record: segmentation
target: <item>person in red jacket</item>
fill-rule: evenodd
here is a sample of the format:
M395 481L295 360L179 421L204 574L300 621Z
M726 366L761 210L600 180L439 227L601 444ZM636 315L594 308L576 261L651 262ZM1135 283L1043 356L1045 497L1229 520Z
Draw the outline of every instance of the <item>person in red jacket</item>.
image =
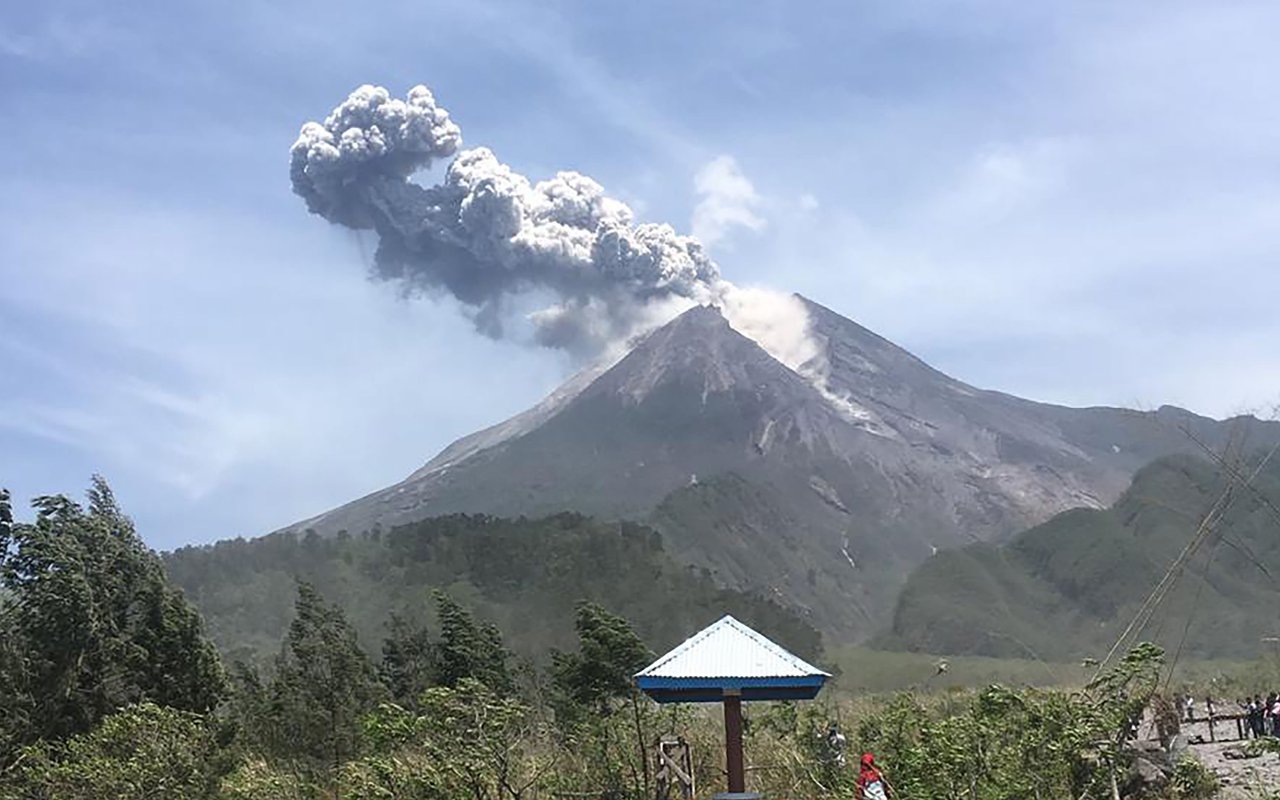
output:
M874 755L870 753L864 753L861 759L859 773L856 784L859 800L888 800L888 784L880 770L875 766Z

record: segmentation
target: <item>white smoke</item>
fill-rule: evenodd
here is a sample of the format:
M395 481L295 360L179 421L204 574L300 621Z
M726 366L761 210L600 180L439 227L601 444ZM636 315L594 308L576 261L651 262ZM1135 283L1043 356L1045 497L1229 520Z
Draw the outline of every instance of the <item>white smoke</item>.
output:
M740 288L725 280L696 237L678 234L669 224L635 223L632 210L589 177L569 170L534 184L483 147L461 150L461 131L424 85L412 88L404 100L393 99L384 87L360 86L322 122L306 122L291 150L291 184L311 212L350 229L373 229L378 237L373 273L410 291L447 292L470 308L478 330L493 337L504 336L518 298L550 296L551 305L528 315L536 342L590 358L614 351L637 334L662 324L695 304L712 303L722 307L731 324L791 368L802 371L819 355L802 301L770 290ZM757 228L764 223L752 210L759 198L731 157L721 156L704 168L695 181L702 200L695 212L695 224L717 238L734 225ZM426 188L410 180L434 162L453 156L440 183Z
M809 316L803 302L795 296L768 289L733 287L722 294L722 312L734 329L757 342L776 359L794 371L803 372L821 355L820 346L811 334Z
M826 350L812 333L810 316L804 302L796 296L767 289L730 286L722 295L724 315L734 329L752 339L777 360L809 381L834 408L847 417L859 422L867 422L869 413L850 398L830 389L830 364Z

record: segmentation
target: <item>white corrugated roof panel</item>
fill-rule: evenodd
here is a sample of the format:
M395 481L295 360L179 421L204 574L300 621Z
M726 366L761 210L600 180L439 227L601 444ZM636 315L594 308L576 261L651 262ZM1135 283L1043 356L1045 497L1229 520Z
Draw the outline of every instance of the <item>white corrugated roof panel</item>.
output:
M794 678L828 675L727 614L716 622L694 635L638 673L636 677L663 678Z

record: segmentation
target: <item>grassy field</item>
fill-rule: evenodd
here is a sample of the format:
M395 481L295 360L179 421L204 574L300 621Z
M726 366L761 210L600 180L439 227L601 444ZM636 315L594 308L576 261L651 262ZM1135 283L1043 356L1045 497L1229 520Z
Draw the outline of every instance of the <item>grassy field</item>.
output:
M1080 663L1053 663L1027 659L1009 659L969 656L940 656L930 654L886 651L857 646L835 646L828 649L828 659L840 670L834 686L839 693L872 694L903 690L932 691L981 686L996 683L1012 686L1068 687L1083 685L1094 672ZM1280 689L1280 659L1270 657L1252 661L1179 659L1171 684L1173 692L1192 686L1197 693L1210 690L1224 697ZM938 666L945 660L947 670L939 675Z

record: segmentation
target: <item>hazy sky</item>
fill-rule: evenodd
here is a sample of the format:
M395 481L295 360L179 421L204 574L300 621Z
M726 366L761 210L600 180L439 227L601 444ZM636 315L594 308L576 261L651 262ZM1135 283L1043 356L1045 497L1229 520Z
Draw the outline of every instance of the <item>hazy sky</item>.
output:
M320 118L362 82L385 84L396 96L424 82L461 125L466 138L536 179L570 168L592 175L649 220L707 234L724 275L737 282L797 291L863 323L968 383L1066 404L1179 405L1218 416L1280 403L1280 47L1280 3L1130 2L645 2L207 2L45 2L5 4L0 27L0 479L22 503L37 493L81 492L93 471L105 474L154 547L263 533L401 479L453 439L530 406L573 369L564 355L480 337L450 301L404 301L391 286L366 281L372 243L311 216L289 189L288 150L304 120Z

